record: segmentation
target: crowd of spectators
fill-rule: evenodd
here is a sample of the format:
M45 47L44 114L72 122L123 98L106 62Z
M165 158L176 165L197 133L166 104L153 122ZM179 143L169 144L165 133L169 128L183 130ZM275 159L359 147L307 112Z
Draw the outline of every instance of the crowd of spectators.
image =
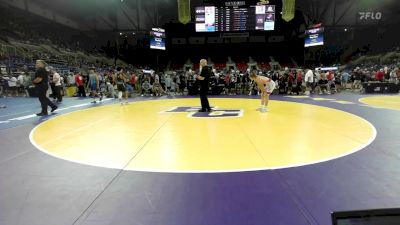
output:
M214 68L210 82L210 94L237 95L255 95L259 92L249 78L250 70L256 69L260 75L269 77L277 83L276 94L308 94L312 93L319 94L333 94L345 90L362 91L362 83L369 82L387 82L399 85L400 79L399 60L394 58L390 63L382 64L371 62L366 62L339 67L306 69L302 68L252 68L228 69ZM125 85L129 96L139 95L143 96L182 95L197 95L197 88L196 78L198 71L190 69L186 69L157 72L148 68L134 68L130 66L126 66L123 73ZM62 95L86 97L89 92L89 67L94 69L99 81L99 87L104 95L113 98L117 98L117 72L114 67L102 65L95 65L87 66L87 62L78 67L68 67L61 71L56 66L49 69L51 87L53 82L52 73L60 74L61 91ZM35 69L25 60L18 59L11 62L18 67L11 74L7 68L11 65L2 64L0 58L1 76L1 84L0 95L5 96L31 96L32 92L32 77Z
M344 90L361 91L363 82L388 82L399 84L400 78L400 70L394 65L370 68L358 66L354 68L339 70L321 70L319 67L313 70L296 68L296 69L285 68L277 71L271 70L258 71L259 75L266 76L274 80L277 84L276 94L294 94L296 95L313 93L318 94L333 94ZM198 72L194 70L158 72L148 69L144 69L124 68L124 79L127 91L130 96L138 95L143 96L158 96L193 95L197 94L197 86L195 78ZM213 74L210 80L210 94L237 95L255 95L258 93L256 88L249 78L250 68L244 71L234 70L226 70L218 71L214 69ZM53 68L49 68L50 86L54 86L53 75L57 71L60 75L60 82L63 95L85 97L89 96L89 76L88 71L84 70L76 71L70 71L66 73L60 73ZM29 96L32 92L32 79L33 71L25 70L22 68L12 76L5 74L1 76L2 86L2 95L15 96ZM110 68L93 68L99 81L99 88L106 97L117 98L117 80L116 82L117 70Z

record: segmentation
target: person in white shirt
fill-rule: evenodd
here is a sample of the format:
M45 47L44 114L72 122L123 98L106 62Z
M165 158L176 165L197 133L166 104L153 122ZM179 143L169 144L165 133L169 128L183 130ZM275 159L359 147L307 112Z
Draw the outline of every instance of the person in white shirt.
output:
M17 86L22 87L23 87L24 81L24 75L22 73L18 76L17 81Z
M61 103L62 101L62 92L61 94L62 88L62 79L60 75L54 70L56 69L52 69L51 72L52 74L53 72L53 82L55 86L55 90L54 88L55 93L54 94L57 99L57 103Z
M17 81L17 86L20 90L21 91L25 92L25 95L26 97L29 96L27 89L27 87L25 85L25 77L24 73L22 73L18 76Z
M389 82L393 83L398 84L398 80L397 73L398 68L394 69L390 72L390 77Z
M75 85L75 75L73 73L69 73L68 78L67 76L68 86L72 86Z
M305 95L309 95L311 91L312 92L313 92L314 76L314 75L311 69L308 69L305 75L306 88L307 88L305 93L307 94Z
M10 96L18 96L18 90L17 83L18 79L16 77L12 76L10 77L3 77L4 80L7 80L8 86L8 91L7 91Z

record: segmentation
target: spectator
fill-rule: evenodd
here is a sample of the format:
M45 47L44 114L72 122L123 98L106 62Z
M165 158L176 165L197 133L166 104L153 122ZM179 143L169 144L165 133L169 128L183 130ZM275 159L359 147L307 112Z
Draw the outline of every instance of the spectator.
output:
M296 80L296 92L298 96L302 91L302 80L303 82L302 74L301 70L299 70L297 71Z
M125 73L124 72L123 67L122 69L121 67L117 69L118 73L117 71L116 81L118 92L118 98L120 102L121 105L126 104L128 104L128 93L126 88L126 84L128 81L128 80ZM123 102L122 97L124 97L125 101L126 102Z
M81 97L86 97L86 94L84 84L84 79L81 73L79 73L75 75L75 82L78 88L78 96Z
M316 68L315 70L314 77L314 82L313 89L315 93L316 91L316 90L319 84L319 79L320 81L321 75L319 69Z
M384 81L384 77L385 75L383 71L383 69L381 69L375 73L375 80L381 82L383 82Z
M230 95L231 95L230 91L231 83L231 74L229 73L227 73L225 77L225 89L224 93Z
M229 93L232 95L236 95L237 91L236 93L236 84L237 80L236 75L235 73L232 73L230 81L229 90L230 88Z
M18 79L14 76L10 76L12 77L3 77L3 79L7 80L7 82L8 86L7 91L9 95L9 96L13 96L17 97L18 95L18 84L17 86Z
M341 85L343 90L344 90L348 87L347 86L349 79L350 76L348 72L346 71L344 71L341 75Z
M67 81L67 86L74 86L75 84L75 76L74 74L70 72L69 74L68 72Z
M172 96L176 95L177 85L176 81L176 77L174 76L172 77L171 78L171 82L170 93Z
M331 91L336 92L335 82L333 81L335 81L334 77L334 73L331 71L329 71L325 74L327 75L328 85L327 83L328 94L330 94L333 92Z
M107 96L113 98L117 98L117 95L115 91L115 87L114 89L112 78L108 77L106 80L106 88Z
M62 101L62 77L56 72L54 68L51 68L50 73L52 73L52 82L54 85L54 89L53 98L54 98L58 99L56 101L57 103L61 103Z
M307 71L305 77L306 87L307 89L306 94L309 95L309 94L314 92L313 87L314 79L314 75L311 69L307 69Z
M153 92L155 96L161 96L164 92L164 90L163 90L161 85L158 79L156 79L153 85Z
M50 66L46 68L48 70L49 74L49 82L51 91L51 95L53 99L53 102L55 102L57 98L56 94L55 85L53 77L55 72L55 69L51 66Z
M393 83L398 84L398 79L397 74L398 68L394 69L390 72L390 77L389 82Z
M24 92L26 97L30 95L29 94L27 90L27 87L25 85L25 75L26 77L25 73L20 73L20 74L17 78L17 86L21 92Z
M354 70L353 74L353 78L354 82L353 81L352 89L353 91L357 89L361 89L361 83L362 75L359 67L358 67Z
M326 74L327 73L321 72L320 75L320 79L318 85L319 89L319 93L320 95L323 94L328 93L328 80Z
M136 73L132 73L130 81L131 87L132 85L133 90L137 90L136 83L137 83L137 79L138 79L136 75L134 74Z
M165 84L165 75L162 73L160 73L160 83L164 91L166 89Z
M172 80L170 76L170 75L167 74L165 77L165 84L166 88L165 89L168 95L169 94L170 94L172 82Z
M158 74L154 73L154 81L158 81L159 84L160 80L160 79Z
M142 90L141 94L142 98L144 95L147 95L147 93L151 94L151 87L150 83L147 79L143 82L142 86Z
M180 80L179 85L179 94L184 95L184 91L186 86L186 79L184 75L185 74L180 74L179 79Z
M288 74L287 87L287 94L291 94L290 95L292 94L292 89L295 78L293 72L291 71L290 70Z

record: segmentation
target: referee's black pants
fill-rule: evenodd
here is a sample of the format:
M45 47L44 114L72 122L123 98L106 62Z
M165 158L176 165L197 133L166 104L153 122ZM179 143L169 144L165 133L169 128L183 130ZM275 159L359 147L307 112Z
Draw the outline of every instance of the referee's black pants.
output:
M211 110L207 96L208 88L207 90L203 89L200 89L200 96L202 111L207 111L205 110L211 111Z
M56 106L46 95L47 89L48 89L48 85L41 85L37 87L37 92L39 100L41 104L42 111L40 112L43 114L48 114L48 112L47 110L49 105L52 109L57 107Z

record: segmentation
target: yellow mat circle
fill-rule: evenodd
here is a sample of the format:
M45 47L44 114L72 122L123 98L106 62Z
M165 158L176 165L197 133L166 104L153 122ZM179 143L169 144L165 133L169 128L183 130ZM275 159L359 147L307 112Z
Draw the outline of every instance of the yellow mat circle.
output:
M59 158L83 164L128 170L167 172L218 172L245 171L282 168L305 165L329 160L350 154L367 146L376 136L375 128L367 121L355 115L342 111L326 107L283 101L270 101L269 112L261 113L256 110L260 100L219 98L210 99L210 103L218 108L210 115L202 113L199 118L190 107L199 105L199 99L180 99L141 101L122 106L112 105L92 108L58 116L40 124L32 131L30 137L33 144L42 151Z
M382 95L378 96L367 97L359 99L359 101L365 104L376 107L383 108L398 110L400 110L400 96L380 96Z

